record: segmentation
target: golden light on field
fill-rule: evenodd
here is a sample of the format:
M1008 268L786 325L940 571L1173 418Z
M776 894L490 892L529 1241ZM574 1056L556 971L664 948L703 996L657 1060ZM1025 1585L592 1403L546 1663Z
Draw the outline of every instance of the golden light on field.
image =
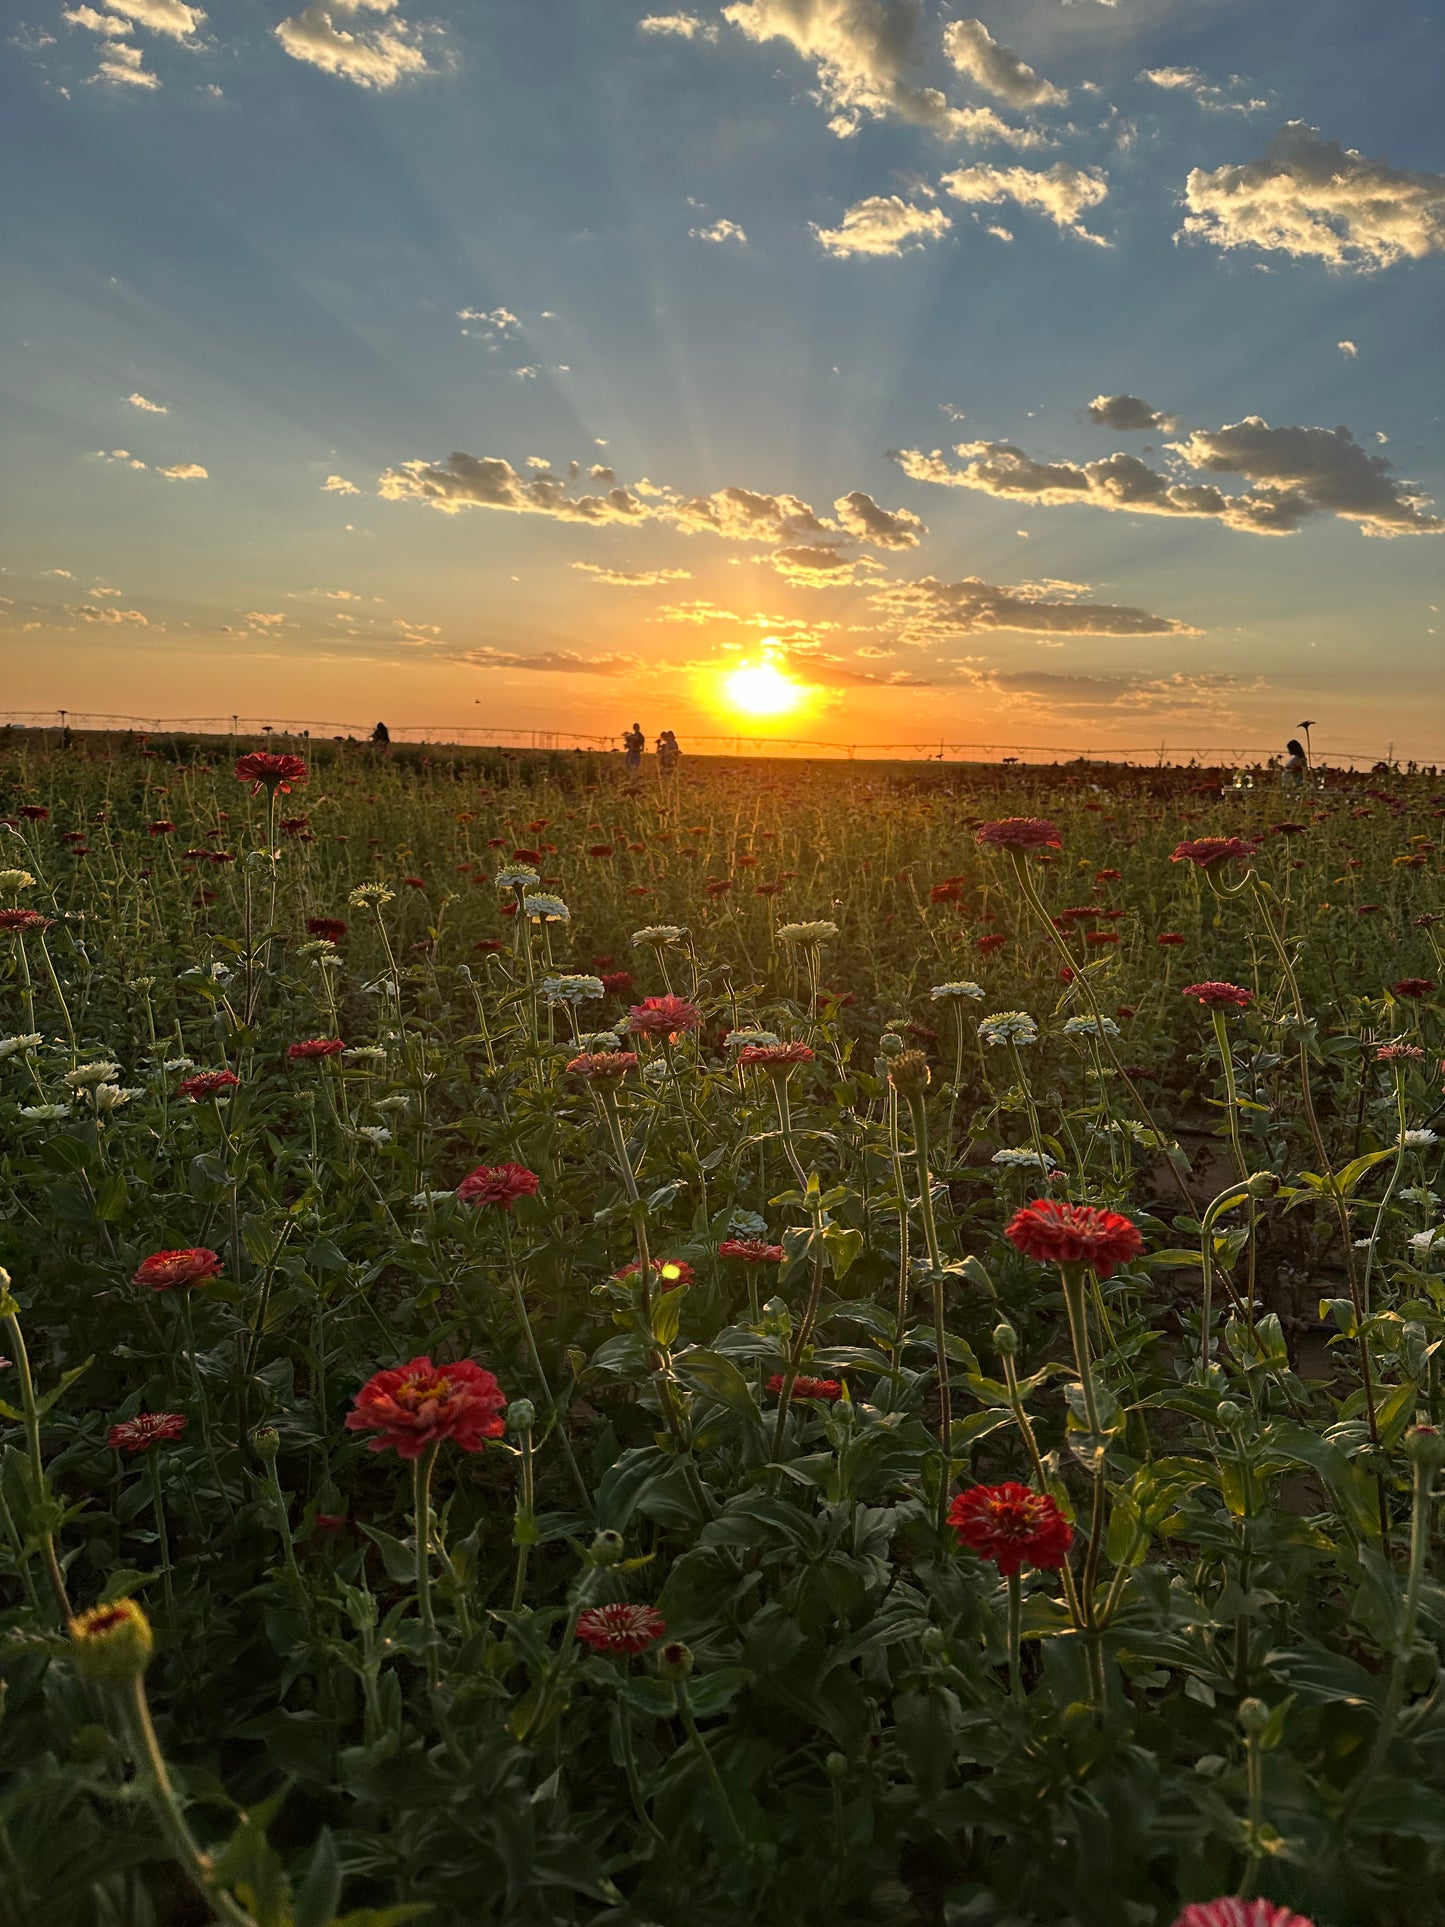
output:
M805 687L792 679L771 660L766 658L755 663L743 662L723 679L723 694L732 708L746 715L763 718L788 714L803 701L807 693Z

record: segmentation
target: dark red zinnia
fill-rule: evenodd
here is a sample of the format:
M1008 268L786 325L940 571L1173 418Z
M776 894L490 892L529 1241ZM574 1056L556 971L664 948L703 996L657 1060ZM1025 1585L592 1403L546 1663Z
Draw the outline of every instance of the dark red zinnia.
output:
M1182 933L1167 931L1158 934L1155 940L1157 945L1162 947L1183 945L1187 940Z
M478 1205L495 1205L509 1211L519 1198L535 1195L540 1185L540 1176L520 1164L509 1162L496 1167L478 1166L463 1179L456 1188L456 1195L461 1202Z
M1420 1000L1429 996L1435 988L1433 980L1418 978L1404 978L1390 986L1392 993L1397 997L1412 1000Z
M1243 1009L1255 1000L1255 992L1226 982L1206 981L1182 987L1180 994L1184 998L1196 1002L1206 1008L1221 1008L1232 1007Z
M623 1655L639 1654L664 1635L667 1629L662 1615L652 1606L617 1602L585 1610L579 1614L575 1628L575 1637L595 1651Z
M654 1259L649 1262L652 1275L665 1291L692 1284L694 1280L694 1270L688 1262L678 1259ZM625 1282L640 1275L640 1261L634 1261L613 1274L616 1281Z
M49 928L52 920L41 913L27 908L9 908L0 910L0 932L22 933L28 931L43 931Z
M821 1379L803 1375L798 1375L793 1378L791 1397L796 1400L803 1401L813 1400L830 1403L839 1401L842 1393L841 1382L830 1379ZM768 1380L766 1389L769 1394L780 1396L785 1382L784 1374L775 1374Z
M304 1062L339 1056L347 1047L342 1039L315 1038L294 1042L287 1047L287 1059L291 1062Z
M308 774L307 766L302 759L294 755L257 751L242 756L234 764L234 774L239 780L250 783L253 796L264 788L270 793L288 793L294 785L306 783Z
M1255 855L1255 845L1238 838L1206 837L1180 842L1172 853L1170 860L1175 862L1188 861L1199 867L1208 869L1228 861L1246 861Z
M1143 1240L1138 1228L1123 1215L1103 1208L1039 1198L1015 1213L1004 1234L1017 1248L1038 1261L1064 1266L1089 1264L1103 1280L1142 1250Z
M976 841L981 845L1020 851L1062 847L1061 835L1057 825L1051 820L1028 817L1012 817L983 823L975 831Z
M305 925L307 933L313 937L333 942L339 942L347 935L348 927L347 923L340 919L325 917L308 917Z
M432 1445L449 1439L467 1453L482 1450L486 1440L503 1435L507 1398L492 1373L468 1358L440 1367L423 1355L399 1367L379 1371L361 1388L345 1421L347 1430L374 1430L380 1435L367 1443L374 1453L394 1449L402 1459L416 1460Z
M241 1079L229 1070L211 1072L202 1072L181 1081L177 1088L177 1093L195 1103L214 1098L240 1086Z
M184 1415L169 1413L143 1413L130 1420L117 1423L110 1428L107 1438L108 1448L136 1454L161 1444L179 1441L187 1429L188 1419Z
M967 1545L982 1558L994 1562L1003 1577L1015 1575L1025 1563L1041 1569L1064 1566L1075 1533L1052 1497L1011 1481L995 1485L977 1485L954 1497L947 1517L961 1545Z
M723 1258L732 1258L749 1265L780 1264L784 1258L784 1248L757 1238L723 1240L718 1247L718 1255Z

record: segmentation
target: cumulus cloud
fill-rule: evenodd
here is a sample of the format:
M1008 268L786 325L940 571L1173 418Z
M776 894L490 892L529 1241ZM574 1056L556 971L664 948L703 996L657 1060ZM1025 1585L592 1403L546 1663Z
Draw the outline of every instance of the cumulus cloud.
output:
M168 405L155 403L137 392L132 394L127 398L130 405L142 411L157 414L164 414L169 412Z
M623 488L615 488L602 495L570 496L566 482L544 473L524 478L503 458L479 457L456 451L439 465L416 459L386 471L380 479L379 494L386 500L418 500L451 515L472 507L545 515L564 520L599 524L648 520L652 514L647 504Z
M1076 592L1083 585L1068 585L1070 594L1049 593L1055 585L1033 583L1000 588L974 576L951 582L928 576L919 580L879 585L869 600L901 640L917 644L959 635L999 631L1035 634L1127 637L1198 634L1197 630L1175 618L1153 614L1140 608L1091 602Z
M161 468L156 471L166 479L181 480L192 480L209 479L208 469L198 463L182 463L167 467Z
M156 33L179 40L193 37L205 17L203 10L198 7L182 4L182 0L105 0L106 9Z
M1087 407L1086 413L1090 422L1121 431L1147 431L1165 426L1168 418L1155 410L1146 402L1132 395L1123 394L1112 396L1099 395Z
M589 574L598 585L621 587L651 587L674 581L691 579L691 572L684 569L662 568L634 571L625 571L586 561L575 561L570 565L573 569Z
M775 571L793 586L818 589L852 586L883 566L876 558L850 556L829 544L801 544L776 549L768 559Z
M1080 218L1085 211L1102 203L1108 195L1108 178L1099 172L1060 161L1047 169L977 165L962 168L944 176L941 185L951 197L968 204L996 205L1007 200L1042 212L1060 228L1101 247L1111 243L1083 226Z
M896 195L878 195L866 198L847 210L838 228L828 229L815 225L814 232L821 245L835 255L895 256L949 230L949 217L936 207L921 207L909 204Z
M513 338L520 330L521 324L519 318L502 305L490 311L467 308L457 311L457 318L462 321L482 324L477 332L488 345L494 345L500 341ZM462 335L470 335L474 330L463 326Z
M79 26L106 37L124 38L131 32L129 23L114 13L102 13L87 4L63 10L62 16L68 23Z
M654 36L667 36L716 42L719 30L716 23L705 21L695 15L684 13L645 16L637 22L639 31Z
M1253 693L1265 687L1261 679L1245 681L1226 674L1176 672L1162 677L1099 676L1041 671L1014 671L962 666L957 675L980 692L998 696L1010 706L1037 716L1066 716L1095 719L1175 716L1224 722L1235 719L1234 699L1242 693Z
M955 70L1014 108L1063 104L1068 94L1041 77L1013 51L994 40L985 24L977 18L951 22L945 29L943 39L945 51Z
M114 625L150 626L147 617L138 610L88 604L81 604L73 612L87 622Z
M747 244L747 235L743 228L738 224L727 218L720 218L706 226L689 229L690 237L717 244L733 240L741 244Z
M1210 83L1198 69L1190 66L1167 66L1143 71L1137 79L1167 91L1187 94L1208 111L1250 113L1266 109L1270 104L1267 100L1252 96L1247 91L1249 84L1242 76L1232 75L1225 86Z
M853 491L835 501L834 510L840 528L859 539L886 549L904 549L916 547L928 530L921 519L906 509L891 511L883 508L863 491Z
M358 495L361 491L357 486L342 476L333 474L327 477L321 488L322 492L330 492L342 495Z
M389 89L406 76L427 72L426 58L409 24L395 14L396 0L312 0L301 12L280 22L273 31L289 55L366 88ZM374 24L358 26L355 32L338 23L365 14L383 16Z
M1369 271L1445 251L1445 175L1397 168L1342 147L1303 121L1293 121L1279 131L1256 162L1190 171L1183 196L1188 211L1180 233L1227 250L1250 248Z
M894 457L913 479L1044 505L1078 504L1133 513L1208 519L1251 533L1282 536L1294 533L1305 520L1322 513L1353 521L1368 535L1436 534L1445 531L1445 521L1427 512L1429 497L1394 475L1387 457L1367 454L1346 428L1272 427L1256 415L1214 431L1197 430L1170 447L1181 468L1199 473L1240 475L1252 485L1238 494L1227 494L1214 483L1186 480L1154 469L1137 457L1120 452L1086 464L1037 461L1012 443L966 442L954 448L962 466L953 467L939 451L901 450Z
M156 75L145 67L143 54L139 48L120 40L111 40L104 45L96 74L90 77L91 82L104 82L135 87L144 90L155 90L161 85Z
M1351 340L1345 339L1337 343L1338 350L1347 358L1352 360L1357 359L1358 355L1357 345Z
M609 653L591 657L583 656L573 651L545 651L529 655L482 646L459 653L454 660L477 667L604 676L614 676L640 667L640 658L624 653Z
M947 137L975 140L1002 139L1024 146L1041 144L1046 137L1029 128L1012 127L989 109L956 109L938 89L916 85L910 76L920 64L919 29L923 12L915 0L889 5L883 0L737 0L723 9L723 18L757 44L783 39L814 67L820 101L830 113L829 129L841 138L854 134L865 120L900 119Z

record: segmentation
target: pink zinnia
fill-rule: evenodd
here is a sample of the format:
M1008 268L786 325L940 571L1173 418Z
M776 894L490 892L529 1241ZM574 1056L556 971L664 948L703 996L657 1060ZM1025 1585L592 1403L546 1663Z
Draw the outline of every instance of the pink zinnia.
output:
M1231 1007L1245 1009L1255 998L1255 992L1226 982L1206 981L1183 987L1180 993L1182 997L1196 1002L1207 1009Z
M238 1087L241 1081L238 1076L228 1070L202 1072L183 1080L177 1087L177 1094L197 1103L216 1097Z
M976 841L981 845L1021 851L1063 847L1058 826L1050 820L1028 817L1012 817L983 823L975 831Z
M692 1284L695 1274L690 1264L681 1259L651 1259L650 1266L652 1275L665 1291ZM634 1261L613 1274L616 1281L625 1282L640 1275L640 1261Z
M661 997L649 997L629 1011L629 1030L637 1034L652 1036L665 1036L671 1041L698 1028L701 1022L701 1014L695 1005L686 999L669 994Z
M416 1460L432 1445L448 1438L465 1452L481 1451L487 1439L503 1436L507 1397L492 1374L468 1358L439 1367L424 1355L400 1367L379 1371L361 1388L345 1421L347 1430L375 1430L381 1435L367 1443L373 1453L394 1449L402 1459Z
M496 1205L509 1212L519 1198L535 1195L540 1185L540 1176L520 1164L509 1162L496 1167L478 1166L463 1179L456 1188L456 1196L463 1203L479 1205Z
M780 1070L789 1071L796 1065L814 1060L815 1054L809 1046L800 1042L771 1045L746 1045L739 1051L738 1060L741 1065L758 1067L770 1071Z
M785 1255L783 1247L757 1238L724 1240L718 1247L718 1255L723 1258L731 1258L750 1265L782 1263Z
M1255 845L1238 838L1207 837L1179 843L1169 859L1174 862L1188 861L1207 870L1227 861L1246 861L1255 855Z
M661 1614L652 1606L618 1602L584 1610L578 1617L575 1629L576 1638L597 1652L630 1655L642 1652L666 1633L666 1623Z
M287 1047L287 1059L291 1062L303 1062L339 1056L347 1048L343 1040L316 1038L294 1042Z
M1172 1927L1314 1927L1311 1921L1285 1907L1264 1899L1247 1900L1236 1897L1223 1897L1206 1903L1195 1903L1187 1906L1174 1922Z

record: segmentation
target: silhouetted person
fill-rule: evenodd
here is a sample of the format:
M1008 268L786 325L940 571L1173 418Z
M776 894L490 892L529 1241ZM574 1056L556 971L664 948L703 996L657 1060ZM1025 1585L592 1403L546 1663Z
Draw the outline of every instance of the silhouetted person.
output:
M379 721L375 727L370 739L373 744L380 746L389 746L391 738L385 722Z
M1307 753L1303 745L1296 739L1292 739L1286 744L1287 759L1280 777L1284 787L1298 788L1303 786L1306 772L1309 766Z
M626 754L626 768L630 771L640 770L641 759L646 746L646 738L639 722L635 722L624 736L623 741Z
M658 764L660 775L667 776L674 772L680 759L681 751L673 731L669 729L662 732L658 739L657 748Z

